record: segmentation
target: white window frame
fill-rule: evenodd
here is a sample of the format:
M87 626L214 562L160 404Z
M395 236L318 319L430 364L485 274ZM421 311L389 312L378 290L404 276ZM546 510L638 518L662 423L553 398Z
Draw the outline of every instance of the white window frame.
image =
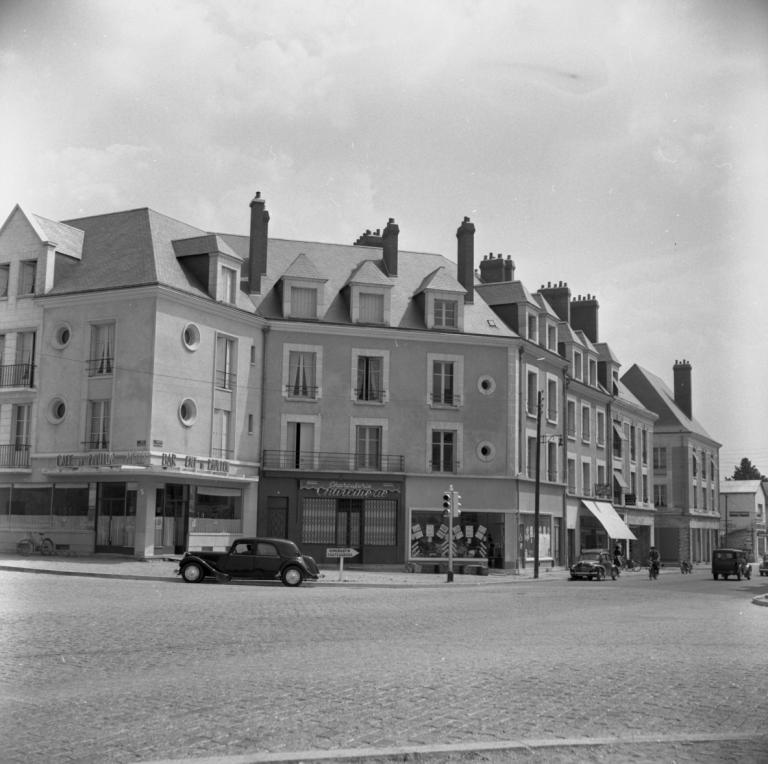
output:
M356 466L357 460L357 431L358 427L370 427L379 428L381 432L380 454L382 471L386 471L384 461L389 449L389 434L388 432L389 420L384 418L358 417L351 417L349 423L349 451L353 456L353 462Z
M577 349L573 349L573 374L574 378L578 381L583 381L583 352Z
M606 422L606 412L601 409L596 409L596 426L595 431L596 443L598 447L604 447L606 443L606 432L605 428Z
M389 400L390 351L377 348L351 348L351 355L350 378L350 400L354 403L364 405L385 405ZM380 400L373 400L359 399L357 387L359 357L378 357L382 359L382 394Z
M586 444L591 443L592 432L592 428L591 424L592 420L592 410L590 405L582 403L580 415L581 433L581 441Z
M462 468L463 440L463 424L459 422L429 421L426 426L425 449L425 471L430 474L459 474ZM455 433L455 452L454 459L455 471L451 473L438 470L433 470L432 463L432 433L435 431L451 431Z
M353 323L357 324L389 326L391 321L391 288L386 286L382 286L362 284L356 284L351 286L350 297L350 318ZM364 295L369 295L381 297L382 301L382 313L381 320L377 321L367 321L362 318L362 304Z
M559 418L559 402L560 398L559 389L559 381L557 377L548 374L546 378L547 399L546 402L546 417L548 422L556 424Z
M425 398L426 404L432 408L462 408L464 400L464 357L460 355L433 353L427 353L427 368ZM436 363L453 363L453 404L434 400L433 393L433 384L434 368Z
M583 496L592 496L594 493L592 475L592 462L590 458L586 457L581 457L581 475L580 475L582 486L581 490Z
M220 279L218 300L227 304L236 304L237 289L239 284L239 271L226 265L220 265Z
M428 329L432 329L454 331L463 331L464 325L464 301L460 296L453 292L437 292L427 291L425 294L425 322ZM436 307L438 301L455 304L456 314L456 325L447 325L437 322Z
M281 391L284 400L320 400L322 396L323 362L323 346L317 345L284 343L283 347L282 370L282 380ZM291 353L306 353L314 355L315 392L314 396L298 396L288 393L293 382L290 378L290 359Z

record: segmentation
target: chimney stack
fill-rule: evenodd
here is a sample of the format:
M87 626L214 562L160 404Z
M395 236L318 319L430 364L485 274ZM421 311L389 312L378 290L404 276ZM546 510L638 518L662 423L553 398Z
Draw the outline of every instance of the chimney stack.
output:
M686 359L681 361L676 361L673 368L674 382L674 399L676 404L689 419L692 419L692 395L691 378L692 374L691 365Z
M261 276L267 273L268 224L270 217L268 212L265 208L265 200L261 197L261 193L257 191L254 198L250 203L251 213L248 270L248 291L252 294L261 292Z
M559 284L552 284L548 282L546 287L542 285L538 291L547 301L561 320L570 323L570 301L571 293L567 283L560 281Z
M473 303L474 299L474 244L475 226L466 215L456 232L457 242L457 280L466 289L465 303Z
M509 255L505 262L501 253L495 259L492 252L481 260L480 267L481 281L484 283L496 283L506 281L511 281L514 274L514 264Z
M395 223L394 218L389 218L388 222L382 234L383 258L386 271L389 276L397 276L398 270L398 248L399 226Z
M588 294L584 297L580 296L570 302L570 323L573 329L583 331L592 343L598 343L598 314L599 304L596 297Z

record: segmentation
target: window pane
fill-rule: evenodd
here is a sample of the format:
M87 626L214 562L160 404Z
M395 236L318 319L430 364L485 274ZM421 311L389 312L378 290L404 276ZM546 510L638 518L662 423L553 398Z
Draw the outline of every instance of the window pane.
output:
M292 316L298 317L317 318L317 290L311 288L291 287L290 311Z
M89 373L91 376L100 375L108 375L113 373L114 355L114 324L105 324L101 325L94 325L91 329L91 353L89 367Z
M359 298L359 321L367 323L375 323L379 324L384 322L384 296L379 294L364 293L360 293Z
M291 351L289 354L289 367L288 394L293 396L308 397L315 397L316 390L315 377L315 353L309 352Z
M9 265L2 265L0 268L0 297L6 297L8 294L9 270Z
M19 294L24 295L34 294L36 270L36 262L32 261L29 261L20 263L19 284Z

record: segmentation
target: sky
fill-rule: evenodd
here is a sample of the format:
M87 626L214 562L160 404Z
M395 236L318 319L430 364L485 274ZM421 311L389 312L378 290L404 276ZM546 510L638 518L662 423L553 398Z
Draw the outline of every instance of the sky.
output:
M635 362L671 384L673 363L684 358L692 364L693 414L721 446L721 476L729 476L743 456L768 475L768 275L766 261L768 205L768 3L759 0L154 0L1 0L0 19L0 221L17 205L54 221L145 206L208 231L247 234L250 202L257 190L266 198L272 237L351 244L365 229L383 228L391 216L400 226L400 250L438 252L456 260L456 229L466 214L474 221L476 262L490 252L513 257L517 277L533 292L547 282L566 281L574 296L592 294L599 300L599 338L610 345L626 372Z

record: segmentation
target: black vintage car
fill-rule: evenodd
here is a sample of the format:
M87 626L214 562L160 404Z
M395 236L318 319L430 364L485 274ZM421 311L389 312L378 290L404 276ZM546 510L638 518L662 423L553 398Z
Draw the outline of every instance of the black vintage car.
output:
M306 579L317 580L321 575L314 559L302 553L294 542L285 539L269 538L241 538L234 541L228 550L223 552L202 551L198 552L187 552L181 560L177 572L188 583L200 583L207 577L215 577L218 582L227 582L234 578L243 579L280 580L287 586L298 586Z
M751 566L747 559L747 555L744 550L732 548L723 548L713 550L712 557L712 573L715 581L720 576L725 580L732 574L738 581L743 577L751 579Z
M570 567L570 580L589 579L600 581L605 579L606 575L610 575L612 580L616 579L618 575L618 570L615 565L611 556L606 549L582 549L578 562Z

